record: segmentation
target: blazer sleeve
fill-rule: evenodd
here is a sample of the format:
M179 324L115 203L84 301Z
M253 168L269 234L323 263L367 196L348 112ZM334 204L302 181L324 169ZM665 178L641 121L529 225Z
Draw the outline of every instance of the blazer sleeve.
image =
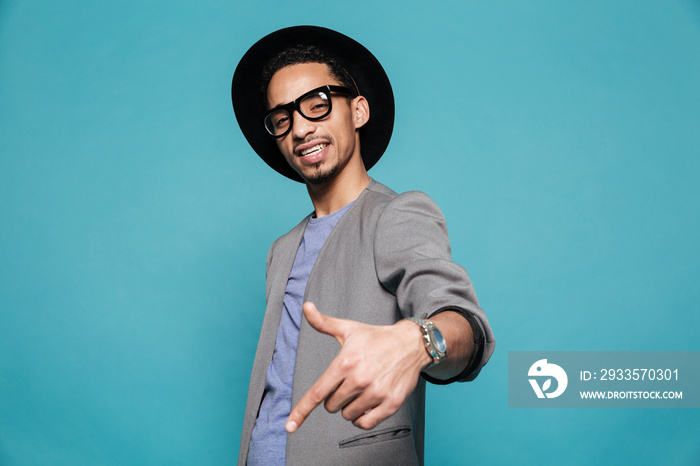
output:
M449 380L440 380L423 375L427 380L439 384L473 380L488 361L495 347L495 340L484 311L480 308L474 289L466 270L451 260L451 250L444 216L433 200L422 192L412 191L397 196L388 203L379 217L374 243L375 266L378 279L387 290L396 296L398 306L403 317L415 317L426 318L446 310L456 311L465 317L471 325L475 339L475 349L473 357L464 372Z

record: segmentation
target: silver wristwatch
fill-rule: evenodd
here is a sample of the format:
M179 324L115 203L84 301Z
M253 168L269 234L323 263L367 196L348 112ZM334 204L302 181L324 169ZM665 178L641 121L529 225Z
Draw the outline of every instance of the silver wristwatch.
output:
M423 341L427 351L434 361L428 368L437 364L446 357L447 353L446 342L441 332L431 321L427 321L416 317L407 318L420 326L423 338Z

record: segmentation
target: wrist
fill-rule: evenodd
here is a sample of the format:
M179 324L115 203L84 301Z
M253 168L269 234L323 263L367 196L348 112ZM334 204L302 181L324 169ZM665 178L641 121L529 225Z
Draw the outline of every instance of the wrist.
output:
M405 319L414 323L420 331L421 335L421 341L425 350L425 354L430 358L429 364L422 369L428 369L438 364L447 357L447 351L446 342L442 334L436 325L432 321L420 319L415 317Z
M395 324L405 329L405 340L407 343L408 354L414 354L413 358L418 366L420 371L422 371L433 365L433 360L429 353L426 351L421 330L419 326L407 319L402 319Z

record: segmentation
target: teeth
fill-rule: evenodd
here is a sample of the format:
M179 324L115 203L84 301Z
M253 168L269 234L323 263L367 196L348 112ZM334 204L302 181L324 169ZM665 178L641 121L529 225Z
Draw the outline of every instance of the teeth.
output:
M328 144L317 144L317 145L301 151L301 155L304 156L312 154L324 148Z

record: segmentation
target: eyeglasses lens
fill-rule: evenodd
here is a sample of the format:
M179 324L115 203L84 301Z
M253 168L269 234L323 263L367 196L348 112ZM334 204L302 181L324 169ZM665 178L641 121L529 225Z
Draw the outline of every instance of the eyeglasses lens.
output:
M318 92L304 98L300 103L300 109L303 116L312 119L318 119L326 116L329 110L329 99L325 92Z
M316 120L326 117L330 112L329 96L326 92L318 91L303 98L298 104L298 109L302 116L310 120ZM274 136L279 136L286 133L290 127L292 119L288 109L283 108L269 114L265 119L265 126L269 133Z
M290 125L290 117L289 112L285 109L281 109L268 115L265 119L265 126L269 133L274 136L280 135L285 133L288 129Z

